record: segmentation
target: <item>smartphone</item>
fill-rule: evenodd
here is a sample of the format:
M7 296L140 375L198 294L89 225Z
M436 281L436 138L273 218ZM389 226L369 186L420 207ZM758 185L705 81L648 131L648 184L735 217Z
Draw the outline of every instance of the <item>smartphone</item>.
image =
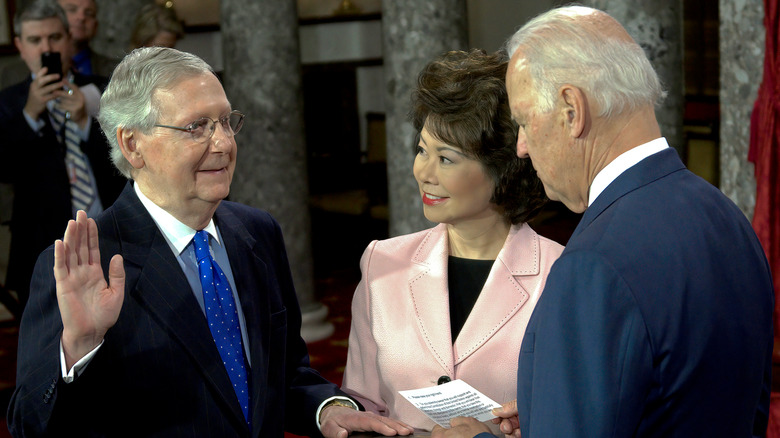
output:
M56 80L51 82L56 82L62 78L62 64L60 54L59 52L45 52L41 54L41 67L47 67L47 75L56 73L60 76Z

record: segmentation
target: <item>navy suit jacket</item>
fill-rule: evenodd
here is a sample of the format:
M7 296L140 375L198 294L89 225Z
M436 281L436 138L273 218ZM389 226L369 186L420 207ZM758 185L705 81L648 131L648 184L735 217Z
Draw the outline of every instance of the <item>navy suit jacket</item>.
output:
M25 301L33 269L38 255L56 239L62 237L68 220L73 218L69 182L64 158L66 149L58 140L48 118L44 116L45 125L39 134L32 130L24 118L23 109L27 101L31 79L28 74L27 79L0 92L0 131L4 137L0 145L0 181L13 184L14 193L13 208L10 227L12 237L6 286L23 294L20 298ZM126 180L118 172L110 161L108 144L96 121L93 118L88 141L80 143L81 149L88 158L95 176L98 193L104 208L108 208L121 192ZM75 74L74 81L79 86L93 82L101 91L105 84L105 79Z
M771 373L773 290L768 265L761 247L743 213L716 188L688 171L672 148L650 156L626 171L607 187L584 214L560 258L553 265L544 290L528 326L519 357L518 382L518 409L522 438L579 437L740 437L763 436L766 431Z
M58 351L62 325L55 296L52 247L45 251L37 263L29 302L21 321L16 388L8 409L9 427L15 437L31 436L230 437L282 437L284 428L296 434L320 436L315 421L315 411L323 399L342 392L309 367L307 349L300 335L301 318L279 225L268 213L224 200L213 216L224 240L246 321L252 366L250 375L252 426L250 433L207 325L206 318L165 239L129 184L115 204L97 218L102 265L105 273L112 255L122 254L126 273L125 299L116 325L107 332L104 343L82 374L69 384L62 382Z

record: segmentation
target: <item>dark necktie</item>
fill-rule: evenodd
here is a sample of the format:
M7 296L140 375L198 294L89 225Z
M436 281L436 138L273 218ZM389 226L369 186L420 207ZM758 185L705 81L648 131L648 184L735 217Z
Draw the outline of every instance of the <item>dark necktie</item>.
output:
M65 157L65 161L69 179L72 204L74 212L80 210L88 211L90 207L95 200L95 193L92 187L86 156L81 150L80 145L81 141L76 131L75 122L72 121L67 113L63 111L55 104L50 113L54 122L53 127L58 136L59 141L64 145L66 150Z
M244 350L236 305L230 285L222 270L209 252L209 235L204 229L196 233L193 240L195 252L198 263L199 275L203 293L205 311L210 330L231 381L247 423L250 423L249 406L248 377L244 359Z

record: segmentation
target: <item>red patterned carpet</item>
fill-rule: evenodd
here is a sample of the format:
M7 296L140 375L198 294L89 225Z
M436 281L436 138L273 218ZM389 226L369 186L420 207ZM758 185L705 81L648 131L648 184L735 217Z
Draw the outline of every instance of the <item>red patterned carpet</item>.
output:
M320 300L329 310L328 320L335 326L334 334L327 339L308 344L310 359L313 368L317 370L327 379L337 384L341 384L344 369L346 362L350 324L350 310L352 296L359 279L345 273L343 277L335 276L319 282L320 287L327 293Z

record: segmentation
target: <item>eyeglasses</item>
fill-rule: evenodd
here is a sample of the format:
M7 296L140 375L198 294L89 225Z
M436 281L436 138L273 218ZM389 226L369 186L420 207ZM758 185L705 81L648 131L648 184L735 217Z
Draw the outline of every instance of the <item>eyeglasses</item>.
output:
M207 142L213 135L218 121L227 134L234 135L238 133L243 125L244 118L244 114L234 110L230 114L215 121L207 117L203 117L195 121L184 127L180 127L158 124L153 125L156 127L168 128L190 133L193 139L198 142L203 143Z

